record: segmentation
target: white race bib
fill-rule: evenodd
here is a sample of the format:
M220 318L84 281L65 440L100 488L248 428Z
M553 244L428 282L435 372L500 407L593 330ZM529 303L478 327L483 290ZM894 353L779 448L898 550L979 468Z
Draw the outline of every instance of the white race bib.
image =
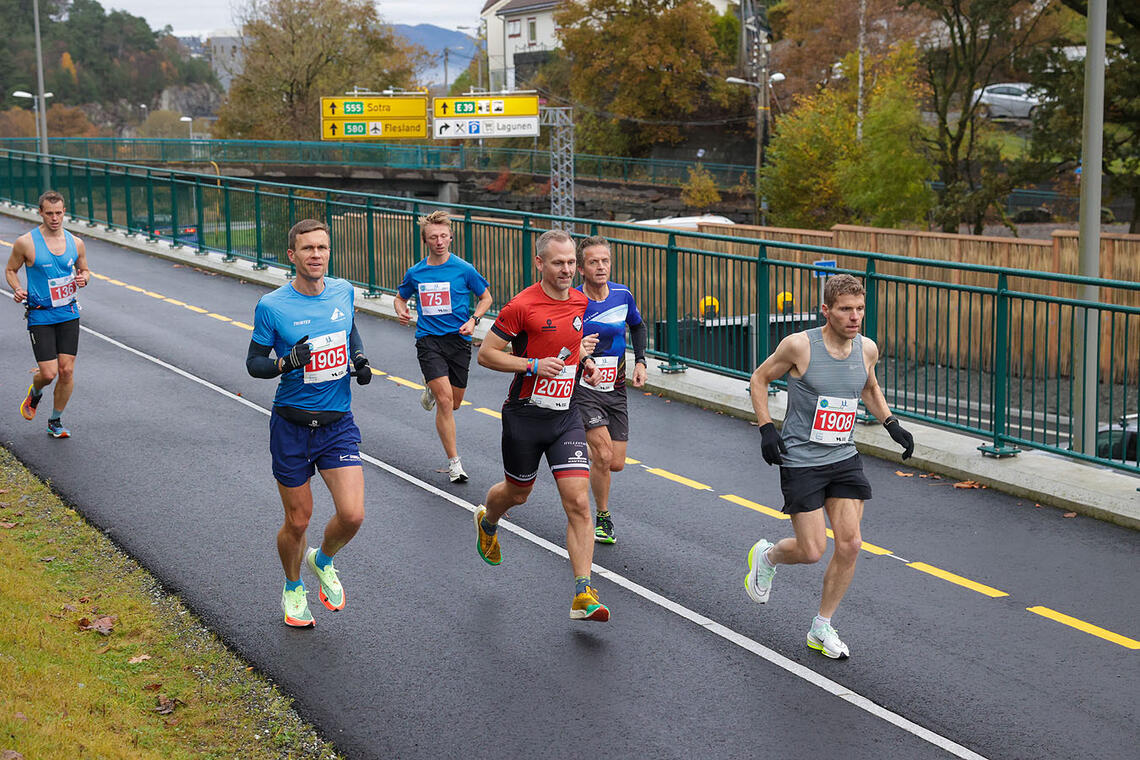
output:
M615 356L594 356L593 360L598 369L601 379L597 385L591 385L582 378L579 383L588 389L603 392L611 392L615 390L615 385L617 376L619 357Z
M75 277L73 273L69 273L68 275L57 278L48 278L48 284L52 307L59 307L72 303L76 297L77 287L75 281Z
M564 410L568 409L573 392L576 364L567 364L555 378L546 378L536 377L530 400L531 404L547 409L558 410Z
M421 315L444 315L452 313L450 282L430 282L418 284L418 310Z
M311 357L304 369L304 383L309 384L325 382L342 378L346 376L348 372L347 339L346 331L335 332L309 340L311 348Z
M809 437L810 441L826 445L839 445L851 443L858 404L858 399L818 396L812 428Z

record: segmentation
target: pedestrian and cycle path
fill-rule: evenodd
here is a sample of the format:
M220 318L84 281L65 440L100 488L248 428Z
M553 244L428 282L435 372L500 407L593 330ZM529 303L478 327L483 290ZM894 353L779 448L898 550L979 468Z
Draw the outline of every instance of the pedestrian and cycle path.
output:
M448 485L430 417L419 408L412 334L389 321L360 318L373 364L387 374L357 393L356 413L365 435L369 512L363 532L339 561L351 598L345 614L319 616L314 638L296 638L275 620L279 580L271 544L280 510L268 471L264 414L274 384L250 379L242 366L257 284L207 275L199 258L176 263L129 253L88 239L96 281L83 296L85 331L76 396L67 416L76 435L63 450L17 417L3 424L4 441L173 589L235 648L297 698L302 711L352 756L438 756L464 747L476 756L531 754L575 756L598 731L616 756L676 756L718 746L717 756L807 757L841 746L859 756L907 757L957 754L855 704L861 700L985 757L1076 756L1091 745L1110 758L1138 738L1123 706L1136 703L1137 586L1103 581L1135 577L1136 534L987 490L962 491L915 468L867 458L875 493L865 523L866 552L837 622L855 656L844 664L824 661L801 641L818 595L821 567L781 570L770 605L753 606L742 593L743 557L756 537L787 535L789 526L777 517L778 478L758 460L753 426L655 395L630 397L634 431L627 471L614 477L620 543L597 551L602 596L615 610L614 625L580 628L566 620L568 568L551 548L562 544L565 527L548 481L540 483L534 502L515 511L501 568L487 568L475 556L469 511L499 474L497 411L507 378L474 367L468 407L459 413L461 450L473 483ZM0 381L5 397L23 393L26 368L17 360ZM18 320L5 319L2 332L15 353L27 349ZM1027 608L1049 609L1096 629L1091 632ZM26 227L0 219L0 241Z

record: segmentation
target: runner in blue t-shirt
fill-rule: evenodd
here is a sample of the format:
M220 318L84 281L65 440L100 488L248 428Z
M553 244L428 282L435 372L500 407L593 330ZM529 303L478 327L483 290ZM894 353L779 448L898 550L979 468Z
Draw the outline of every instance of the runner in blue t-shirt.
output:
M626 330L628 325L635 359L632 382L635 387L642 387L646 380L646 361L647 329L633 296L627 287L608 281L613 257L608 242L602 237L592 236L582 240L577 248L578 265L583 274L583 282L579 289L590 299L585 315L584 334L598 334L598 343L592 354L603 378L596 386L579 383L574 393L574 400L584 423L590 456L590 482L596 505L595 541L602 543L615 544L616 538L609 503L611 473L624 470L629 429L626 390Z
M346 596L331 558L355 535L364 518L364 483L359 451L360 433L350 412L350 360L359 384L364 385L371 381L371 372L354 320L354 289L348 281L326 277L330 254L330 240L327 226L312 219L299 221L290 231L288 257L297 270L295 280L262 297L255 308L254 331L247 356L247 369L252 376L269 379L281 376L270 419L270 447L272 466L285 512L284 524L277 534L277 544L286 579L281 601L287 625L299 627L314 626L300 569L304 561L320 582L319 598L332 612L345 608ZM307 548L306 531L314 509L309 480L318 469L332 496L336 512L326 525L320 548Z
M427 256L407 271L399 287L394 306L401 324L408 325L412 317L406 301L414 296L417 302L416 343L418 358L426 387L421 396L421 404L426 411L436 407L436 428L447 456L450 482L463 483L468 479L458 454L454 413L461 407L468 379L473 330L493 304L487 281L472 265L449 252L452 237L450 216L441 209L419 219L421 237L428 251ZM470 304L472 294L479 299L472 310Z
M73 375L79 337L79 313L76 295L78 289L87 285L90 277L84 243L63 229L64 199L57 191L47 191L39 198L40 225L16 240L6 268L6 279L17 303L25 303L29 334L38 367L20 408L21 415L29 421L34 418L45 387L56 380L53 396L53 411L48 421L47 431L53 438L68 438L71 432L62 426L61 417L74 388ZM26 271L26 289L20 286L19 271L22 266Z

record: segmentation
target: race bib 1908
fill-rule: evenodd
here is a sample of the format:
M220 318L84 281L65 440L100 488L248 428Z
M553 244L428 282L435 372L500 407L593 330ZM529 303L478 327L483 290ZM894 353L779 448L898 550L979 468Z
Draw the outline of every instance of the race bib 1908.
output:
M48 283L52 307L59 307L69 304L75 300L77 289L73 272L67 275L57 278L49 278Z
M858 399L820 396L817 401L812 429L809 438L812 442L828 445L840 445L849 443L852 438L858 403Z
M567 364L555 378L536 378L534 387L530 399L531 404L544 408L556 410L564 410L568 409L573 391L576 364Z
M614 391L617 377L619 357L615 356L594 356L593 359L597 367L600 374L600 382L595 386L586 383L584 379L580 380L580 384L589 389L604 392L610 392Z
M304 369L304 383L308 384L325 382L342 378L348 374L347 341L347 333L343 330L315 338L309 341L311 348L311 359Z
M452 313L450 282L429 282L418 284L418 310L421 315L444 315Z

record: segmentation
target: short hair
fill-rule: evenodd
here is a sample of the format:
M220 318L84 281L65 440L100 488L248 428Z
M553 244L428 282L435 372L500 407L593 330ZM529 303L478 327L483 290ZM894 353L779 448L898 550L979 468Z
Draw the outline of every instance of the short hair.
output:
M558 242L568 242L573 243L572 237L566 231L559 229L553 229L542 233L537 240L535 249L537 256L545 260L545 254L551 243Z
M450 234L452 226L451 215L446 211L441 209L432 212L424 216L419 217L418 222L422 240L426 243L426 235L425 228L429 225L446 225Z
M288 239L288 250L295 250L297 237L301 235L316 231L324 231L328 233L328 228L323 222L313 219L303 219L294 224L289 230Z
M598 246L604 247L612 252L610 244L603 236L593 235L584 238L579 241L577 249L577 264L579 268L584 267L585 261L585 250L591 247Z
M44 207L45 203L64 203L64 197L58 192L54 190L48 190L39 197L39 203L38 208L42 211Z
M865 296L865 289L862 283L855 276L848 274L837 274L827 279L824 288L824 303L829 307L833 306L838 297L847 295L860 296Z

